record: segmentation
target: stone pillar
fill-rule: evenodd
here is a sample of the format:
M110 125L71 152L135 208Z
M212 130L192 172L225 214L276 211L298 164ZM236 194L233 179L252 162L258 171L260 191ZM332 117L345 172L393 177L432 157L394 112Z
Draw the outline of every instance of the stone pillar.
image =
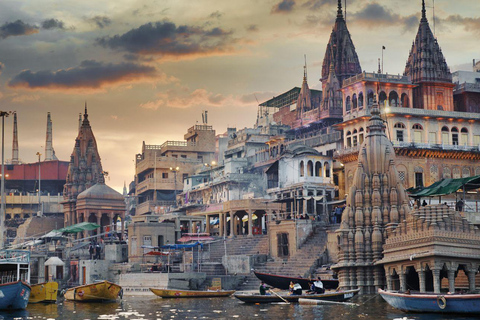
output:
M226 236L224 232L224 230L225 232L224 227L225 229L224 224L225 226L224 221L224 215L223 213L219 213L218 217L219 223L219 236L221 237L225 235Z
M400 290L401 292L405 292L407 290L406 275L403 271L399 273L400 286Z
M387 290L393 290L393 283L392 276L389 274L386 275L387 285Z
M419 283L419 288L421 293L427 292L426 291L425 275L425 271L424 270L420 270L418 271Z
M476 288L475 282L475 278L476 270L470 270L466 272L468 273L467 274L469 283L469 290L470 292L474 292Z
M230 212L230 237L232 237L233 238L236 234L234 219L234 214L231 210Z
M208 215L206 215L206 221L205 225L206 229L205 232L210 234L210 216Z
M39 256L38 259L38 282L36 283L42 283L48 280L46 279L45 278L45 257L43 256Z
M248 237L253 237L253 231L252 233L253 229L252 227L253 219L253 214L251 210L248 210Z
M448 270L448 278L449 292L454 293L455 291L455 270Z
M432 269L433 278L434 292L436 293L440 293L441 291L440 274L441 269Z
M123 240L125 229L125 216L123 213L121 216L121 233L120 240Z
M224 227L224 237L228 237L229 236L228 232L228 228L227 213L223 213L225 214L222 214L222 219Z

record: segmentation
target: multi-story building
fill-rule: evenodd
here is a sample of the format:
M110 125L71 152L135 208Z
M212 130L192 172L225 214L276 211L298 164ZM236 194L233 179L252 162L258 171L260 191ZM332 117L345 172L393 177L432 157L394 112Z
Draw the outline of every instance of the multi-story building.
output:
M467 102L475 99L478 95L474 86L466 90L466 83L458 83L454 91L455 84L437 41L430 29L423 6L420 24L403 76L371 73L362 73L345 80L342 88L344 103L344 122L337 126L343 130L343 148L337 152L336 159L345 164L346 191L353 185L354 173L357 165L358 151L366 133L366 126L370 114L373 95L377 95L383 118L387 125L387 135L393 143L397 155L396 166L400 179L407 188L428 185L442 178L455 178L466 177L480 174L480 167L477 162L480 158L480 113L475 106ZM459 78L463 73L457 73Z
M215 131L212 126L205 124L199 125L195 125L189 128L187 132L184 136L185 141L167 141L161 145L146 145L144 141L142 148L142 152L136 156L135 195L137 199L136 211L136 215L152 213L163 213L171 206L176 206L176 195L182 192L184 179L195 172L196 167L205 163L210 164L215 158Z

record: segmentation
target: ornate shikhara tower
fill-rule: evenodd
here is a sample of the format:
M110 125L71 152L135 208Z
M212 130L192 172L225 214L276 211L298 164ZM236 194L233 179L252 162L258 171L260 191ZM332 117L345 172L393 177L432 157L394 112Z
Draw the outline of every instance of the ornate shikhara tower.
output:
M78 223L75 213L77 196L83 191L96 184L102 176L102 169L101 160L97 148L96 140L88 119L87 107L85 103L85 112L83 118L71 157L67 173L66 183L64 187L64 200L62 203L64 207L64 222L65 226L72 225Z
M340 228L336 231L339 251L339 262L332 267L339 274L340 288L360 288L362 294L375 293L376 289L384 286L385 278L383 267L374 265L379 260L383 257L382 253L385 240L395 229L400 221L404 220L409 211L406 192L399 178L395 165L395 152L392 144L385 134L385 124L381 118L377 102L375 100L371 110L371 116L367 128L367 135L359 152L358 165L354 178L354 182L347 197L347 206L343 214Z
M341 0L338 0L337 16L329 41L327 45L322 67L322 74L321 78L323 97L321 110L328 110L334 108L339 108L342 112L342 97L341 93L337 94L339 89L342 87L343 80L361 73L362 71L356 51L345 21L343 16L342 9Z
M404 75L409 76L412 82L419 85L413 91L413 104L414 108L434 110L454 111L453 98L453 89L455 85L452 82L452 75L437 41L431 30L426 16L425 1L422 0L422 15L417 34L411 48L406 64Z

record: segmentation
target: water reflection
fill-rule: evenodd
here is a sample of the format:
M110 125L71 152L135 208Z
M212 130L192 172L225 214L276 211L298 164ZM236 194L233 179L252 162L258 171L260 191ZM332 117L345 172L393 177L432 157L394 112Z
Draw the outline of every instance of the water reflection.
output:
M352 302L359 303L358 307L343 305L305 305L280 303L274 304L245 304L234 298L172 299L162 299L154 296L136 297L126 296L124 300L113 303L78 303L66 301L62 301L57 304L30 304L26 311L11 313L0 313L0 319L16 320L37 319L69 319L73 320L96 319L105 320L109 319L122 320L143 319L147 320L166 319L265 319L277 320L284 319L306 320L383 319L391 320L404 318L414 320L467 320L478 319L477 315L469 317L465 316L433 314L409 314L392 308L377 295L355 297Z

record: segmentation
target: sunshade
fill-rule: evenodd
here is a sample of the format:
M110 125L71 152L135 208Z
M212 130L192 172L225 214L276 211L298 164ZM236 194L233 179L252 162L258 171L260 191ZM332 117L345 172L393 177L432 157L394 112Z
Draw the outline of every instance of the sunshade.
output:
M462 189L466 191L480 188L480 175L478 176L464 178L452 179L448 178L438 181L427 187L407 190L410 196L415 198L426 197L441 196L450 194Z
M84 231L94 230L100 227L98 224L89 222L84 222L80 223L70 226L57 230L58 231L64 233L76 233Z
M245 215L242 219L243 222L247 222L248 220L248 215ZM252 220L256 220L258 218L254 213L252 216Z
M56 257L51 257L45 262L45 266L64 266L65 264L60 258Z
M203 235L196 236L184 235L186 236L182 236L179 240L178 238L178 242L182 242L197 241L212 241L215 239L211 237Z
M161 246L162 249L179 249L192 248L198 246L204 247L202 246L204 245L199 242L194 242L196 243L186 244L170 244Z

